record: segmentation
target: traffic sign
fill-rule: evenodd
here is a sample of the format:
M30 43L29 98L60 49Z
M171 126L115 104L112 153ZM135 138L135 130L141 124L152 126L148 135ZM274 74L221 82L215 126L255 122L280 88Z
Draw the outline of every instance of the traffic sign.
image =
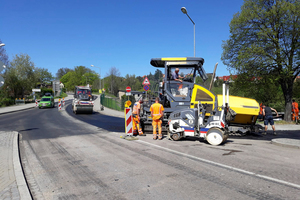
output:
M131 91L131 89L128 85L126 88L126 92L130 93Z
M149 90L149 86L148 85L144 85L144 90L147 91Z
M145 85L150 85L150 83L147 77L146 76L142 84Z

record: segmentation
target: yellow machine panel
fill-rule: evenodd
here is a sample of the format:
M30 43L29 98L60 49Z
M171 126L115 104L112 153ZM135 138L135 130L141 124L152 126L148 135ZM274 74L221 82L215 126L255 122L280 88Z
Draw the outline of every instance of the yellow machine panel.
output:
M254 99L247 98L234 96L229 96L229 105L231 109L233 109L236 113L237 114L234 121L231 121L231 123L246 124L252 124L253 120L255 122L259 113L259 103ZM218 106L222 106L223 104L223 95L217 95L218 102Z

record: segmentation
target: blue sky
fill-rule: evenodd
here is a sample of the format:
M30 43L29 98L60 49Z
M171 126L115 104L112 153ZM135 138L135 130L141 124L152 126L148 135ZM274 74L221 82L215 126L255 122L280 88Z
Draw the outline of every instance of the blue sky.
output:
M212 1L204 0L192 0L186 1L178 0L77 0L5 0L1 2L0 23L0 39L6 44L5 48L10 60L17 54L22 53L28 54L37 67L47 68L54 76L59 68L73 68L80 65L88 67L94 65L101 68L101 77L106 76L111 67L117 67L122 77L127 74L141 76L155 72L156 68L150 65L150 58L171 57L194 57L194 39L193 24L186 15L181 12L181 7L186 7L189 15L196 24L196 57L203 57L205 61L204 68L208 74L213 72L215 63L218 62L217 76L230 75L221 61L222 47L222 41L229 39L229 24L234 14L240 11L243 0L216 0ZM91 68L98 73L100 69Z

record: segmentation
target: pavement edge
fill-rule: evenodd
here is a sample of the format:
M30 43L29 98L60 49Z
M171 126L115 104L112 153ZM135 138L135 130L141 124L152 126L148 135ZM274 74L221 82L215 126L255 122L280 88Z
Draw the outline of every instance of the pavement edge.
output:
M288 140L289 139L283 139L279 140L281 139L272 139L271 141L271 145L272 144L279 146L292 148L296 149L300 149L300 143L296 144L293 144L292 142L284 141L281 140Z
M31 194L30 194L27 183L26 182L21 164L19 152L19 147L18 143L19 139L19 133L14 131L13 150L13 163L16 181L21 199L22 200L32 200Z
M0 112L0 115L3 115L13 113L22 111L31 109L36 108L34 105L33 107L23 108L19 110L15 110L3 112Z

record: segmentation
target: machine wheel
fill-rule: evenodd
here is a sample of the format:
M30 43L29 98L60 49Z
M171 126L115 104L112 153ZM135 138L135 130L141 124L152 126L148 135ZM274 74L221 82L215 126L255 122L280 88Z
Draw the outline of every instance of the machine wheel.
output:
M221 129L217 128L212 128L208 130L207 134L206 139L211 145L215 145L215 146L219 145L223 142L227 140L227 138L228 137L224 136L224 132Z
M172 135L171 138L175 141L177 141L181 139L181 137L180 133L176 133Z

